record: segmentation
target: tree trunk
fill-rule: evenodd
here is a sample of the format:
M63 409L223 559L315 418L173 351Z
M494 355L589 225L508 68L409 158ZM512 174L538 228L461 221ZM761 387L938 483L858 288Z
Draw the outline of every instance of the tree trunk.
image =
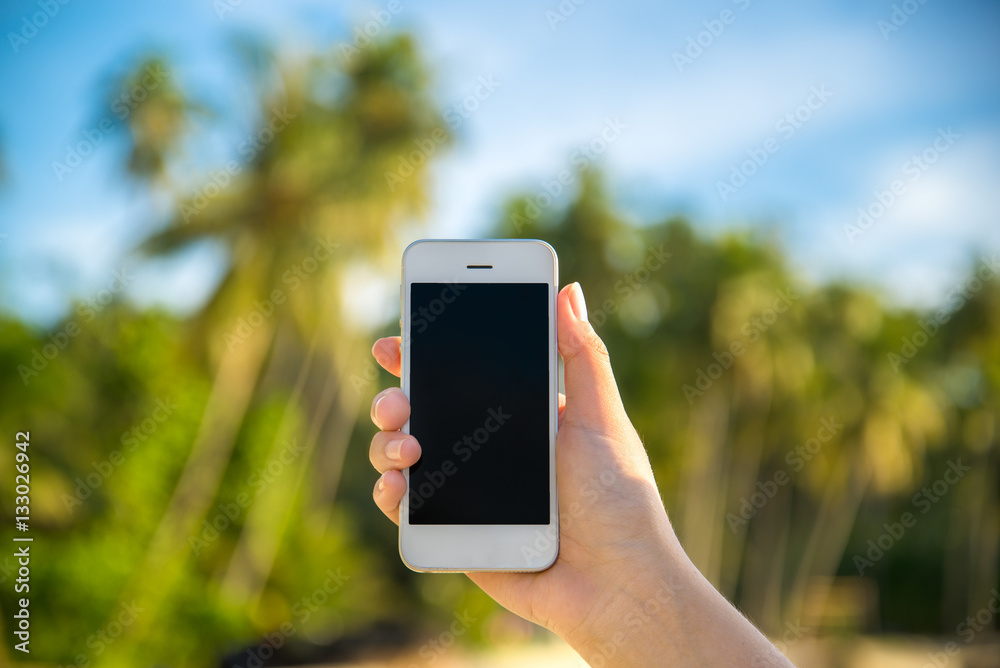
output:
M796 622L801 620L807 587L811 582L826 579L826 591L817 597L820 602L826 601L830 584L829 580L835 575L841 561L861 504L872 475L871 467L864 458L845 448L841 451L836 467L846 471L847 483L843 488L840 483L841 475L837 472L831 474L818 515L813 523L806 546L790 590L784 616L786 621Z
M179 581L191 548L190 539L196 536L217 491L228 462L240 427L247 411L274 337L274 324L266 322L236 349L224 355L220 361L199 428L186 463L163 516L150 542L143 559L125 588L120 601L124 604L136 601L146 611L137 617L129 633L133 642L121 641L109 649L108 663L121 662L126 658L135 663L134 649L160 616L162 602L178 587L188 585Z

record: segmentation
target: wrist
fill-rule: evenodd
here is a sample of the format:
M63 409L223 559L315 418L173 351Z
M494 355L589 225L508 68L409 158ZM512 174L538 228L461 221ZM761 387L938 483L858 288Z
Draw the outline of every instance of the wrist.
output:
M678 635L670 631L684 626L684 614L691 590L690 571L692 567L671 532L659 542L656 549L626 563L619 562L610 565L617 575L607 577L594 588L602 593L592 602L591 613L581 625L563 637L589 664L607 667L654 665L653 656L676 656L688 654L675 645Z
M655 559L632 562L626 569L631 578L609 581L594 606L594 613L572 635L563 637L589 664L606 668L671 665L779 666L792 668L786 658L704 578L687 557L671 530Z

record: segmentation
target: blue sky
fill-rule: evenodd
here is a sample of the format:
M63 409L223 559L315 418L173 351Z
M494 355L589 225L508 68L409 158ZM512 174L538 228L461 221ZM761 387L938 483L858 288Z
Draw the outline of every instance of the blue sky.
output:
M843 277L877 286L902 304L933 305L962 280L971 259L1000 252L1000 7L992 2L777 2L718 0L697 4L585 1L555 24L559 1L483 3L402 0L387 30L413 30L436 74L434 92L445 108L463 101L485 76L500 84L457 129L461 141L436 164L432 213L420 236L475 237L486 233L504 199L516 191L538 192L615 118L624 128L599 156L622 208L638 222L684 212L711 233L736 227L776 229L800 273L816 282ZM0 190L0 288L2 306L42 325L64 314L71 298L89 298L112 281L112 272L134 264L125 254L155 226L163 205L121 184L121 149L112 132L74 172L59 182L50 165L109 111L99 97L109 79L139 55L158 50L170 58L184 86L223 111L226 122L202 141L204 166L223 159L255 122L243 112L253 92L246 88L229 47L234 33L247 30L267 37L281 50L294 54L341 44L387 3L243 0L220 18L211 0L158 3L68 1L26 42L11 39L40 8L36 2L5 2L0 10L1 142L7 180ZM128 294L138 301L192 309L210 290L220 267L217 252L206 247L185 257L138 268ZM896 181L902 194L859 236L844 231ZM752 155L768 159L723 200L718 189ZM676 64L692 39L705 45L689 63ZM925 152L934 160L915 179L912 158ZM907 19L892 32L882 30L895 11Z

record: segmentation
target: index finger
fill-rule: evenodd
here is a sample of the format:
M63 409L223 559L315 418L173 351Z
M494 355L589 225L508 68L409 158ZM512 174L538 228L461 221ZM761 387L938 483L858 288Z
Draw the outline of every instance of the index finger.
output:
M397 336L392 336L378 339L372 347L372 353L379 365L392 374L398 377L401 375L401 358L400 349L401 337Z

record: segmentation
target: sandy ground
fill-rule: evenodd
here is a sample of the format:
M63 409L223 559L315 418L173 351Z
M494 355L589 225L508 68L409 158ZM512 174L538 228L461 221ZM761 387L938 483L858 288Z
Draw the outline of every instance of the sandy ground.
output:
M801 668L1000 668L1000 640L967 645L959 641L950 646L946 642L917 638L893 637L861 638L850 639L802 640L787 649L788 657ZM559 642L533 644L522 647L481 652L456 648L438 655L401 657L392 661L355 664L353 668L479 668L587 668L587 664L569 647Z

